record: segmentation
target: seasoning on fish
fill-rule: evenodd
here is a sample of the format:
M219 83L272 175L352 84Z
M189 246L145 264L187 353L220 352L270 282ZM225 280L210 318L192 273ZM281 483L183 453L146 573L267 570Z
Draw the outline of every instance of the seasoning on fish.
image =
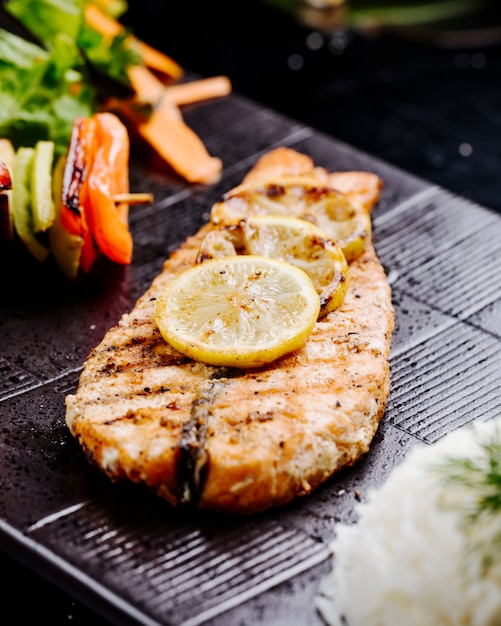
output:
M67 397L66 423L90 460L113 480L128 480L145 485L174 506L189 505L200 509L248 515L291 502L294 498L305 496L342 468L352 465L368 451L385 409L390 387L389 355L394 322L390 285L370 239L348 266L347 290L341 305L317 321L306 343L301 348L259 368L239 368L207 365L184 356L164 340L154 320L155 302L172 278L195 264L203 239L215 226L209 223L188 239L165 261L163 269L134 307L107 334L86 360L76 393ZM260 159L243 182L269 180L282 175L306 175L324 185L331 174L313 164L309 157L287 148L278 148ZM378 198L381 184L372 173L358 173L350 179L346 200L365 205L368 214Z

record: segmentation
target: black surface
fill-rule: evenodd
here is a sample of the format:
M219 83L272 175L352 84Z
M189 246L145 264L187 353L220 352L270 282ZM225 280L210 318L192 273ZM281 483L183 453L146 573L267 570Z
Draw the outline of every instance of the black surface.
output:
M193 70L207 75L226 74L231 78L236 91L400 167L496 210L501 210L499 171L501 145L497 140L501 127L501 20L492 14L469 24L473 32L464 34L462 29L447 31L447 46L437 45L441 29L429 27L418 39L406 31L398 33L364 34L350 30L331 33L321 33L303 25L290 14L272 8L265 2L242 0L178 3L176 8L158 0L147 3L132 3L126 22L132 24L137 32Z
M345 33L347 44L341 53L333 44L340 35L323 35L323 47L312 51L305 45L309 31L287 16L259 4L240 1L245 13L236 10L236 2L178 2L155 19L147 13L158 12L159 3L136 3L126 18L143 38L168 52L186 67L205 75L226 74L231 78L235 91L304 122L371 154L497 211L501 211L501 145L498 139L501 123L501 51L498 45L448 49L411 41L394 35L367 37L354 33ZM57 626L64 623L104 626L111 623L45 580L47 571L42 578L3 553L0 564L3 573L2 610L11 623L34 619ZM278 624L264 606L256 608L254 623ZM298 53L305 61L301 70L289 70L288 59ZM298 591L293 585L284 590L283 597ZM137 20L138 15L146 15L143 23ZM42 299L44 290L39 288L37 295ZM489 319L486 313L483 321L488 327ZM31 342L27 339L27 360ZM22 493L22 482L18 476L18 486ZM68 355L77 362L79 355Z

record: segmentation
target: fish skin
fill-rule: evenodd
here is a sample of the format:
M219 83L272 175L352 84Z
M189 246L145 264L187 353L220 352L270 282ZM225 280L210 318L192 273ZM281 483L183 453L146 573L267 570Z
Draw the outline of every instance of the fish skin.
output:
M208 223L181 245L164 264L163 269L136 304L107 334L86 360L76 393L66 396L66 424L89 458L114 481L127 479L147 486L174 506L189 505L206 510L246 515L283 505L308 494L340 469L350 466L367 453L385 409L390 389L389 357L394 321L391 290L372 243L349 265L348 291L341 307L319 320L304 347L262 368L241 370L203 365L183 356L164 341L154 321L155 300L174 275L195 263L199 245L211 227ZM296 153L287 148L268 155L251 170L256 178L266 176L268 160L295 164ZM305 163L305 155L299 155L300 167Z

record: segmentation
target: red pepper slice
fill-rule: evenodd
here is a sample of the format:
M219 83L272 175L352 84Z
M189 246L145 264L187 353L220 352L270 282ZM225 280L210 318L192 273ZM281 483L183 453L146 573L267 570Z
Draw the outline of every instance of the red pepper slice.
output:
M99 256L99 252L94 241L90 230L88 230L83 237L83 243L81 251L80 260L79 264L82 270L87 273L91 270L94 263Z
M95 125L95 142L91 168L86 181L85 215L94 239L99 249L113 261L122 264L129 264L132 259L133 240L126 219L121 213L114 200L116 194L125 194L129 192L129 136L125 126L115 114L105 112L94 115Z
M6 164L2 161L0 161L0 192L12 189L11 188L11 179L9 170Z
M81 117L76 119L73 126L63 178L61 213L61 220L64 227L72 234L84 236L88 229L82 197L82 190L90 170L92 156L94 152L95 130L95 119Z
M4 193L11 189L11 179L9 170L6 164L2 161L0 161L0 242L6 241L10 242L13 237L13 221L9 204L10 200L8 194Z

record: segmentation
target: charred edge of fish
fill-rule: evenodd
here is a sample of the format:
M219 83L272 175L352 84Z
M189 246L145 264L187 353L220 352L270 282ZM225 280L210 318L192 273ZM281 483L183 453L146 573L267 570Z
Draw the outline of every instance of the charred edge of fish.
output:
M207 474L209 456L206 446L207 435L212 405L214 398L225 383L224 379L211 379L198 390L197 396L193 402L190 419L184 426L178 448L177 472L176 473L179 499L182 504L196 504L203 489Z
M226 367L218 367L212 375L212 380L218 380L230 378L237 378L245 375L246 373L242 368Z

